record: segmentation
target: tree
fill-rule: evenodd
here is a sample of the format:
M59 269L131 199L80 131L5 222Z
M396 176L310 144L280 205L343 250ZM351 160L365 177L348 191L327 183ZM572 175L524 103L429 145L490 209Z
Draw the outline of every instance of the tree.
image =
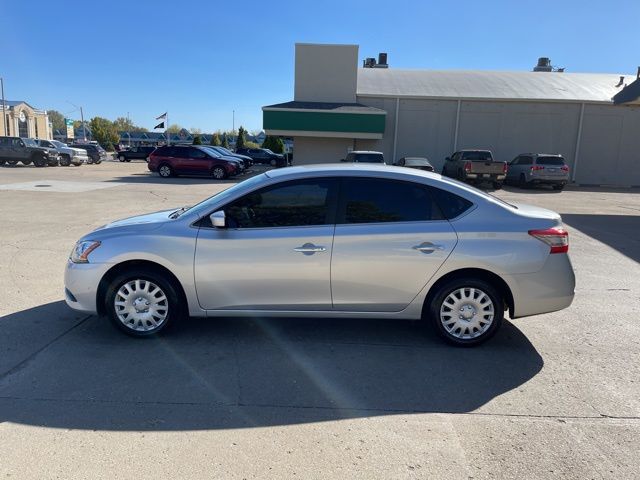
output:
M283 140L280 137L268 135L265 139L262 145L262 148L266 148L271 150L275 153L280 153L278 154L284 153L285 148Z
M241 125L239 128L235 146L236 150L240 148L245 148L246 140L246 131Z
M227 135L226 133L223 133L222 136L221 146L228 149L229 148L229 144L228 140Z
M215 146L220 146L221 144L220 138L217 132L213 134L211 138L210 145Z
M48 110L47 113L50 121L52 125L53 130L58 130L66 132L66 126L64 116L59 112L55 110Z
M183 129L183 127L177 124L172 124L170 125L169 125L167 130L171 133L173 134L178 133Z
M202 140L200 136L201 135L195 135L193 139L193 145L202 145Z
M201 129L192 127L190 130L190 133L194 135L198 135L202 134L202 133Z
M260 145L257 143L250 141L245 141L244 145L244 149L245 148L253 149L260 148Z
M139 132L146 131L144 128L137 126L129 119L125 117L118 117L113 123L117 131L135 132Z
M103 146L106 150L113 149L114 145L118 143L119 139L118 132L113 122L105 118L99 117L93 117L89 123L89 126L91 130L93 139Z

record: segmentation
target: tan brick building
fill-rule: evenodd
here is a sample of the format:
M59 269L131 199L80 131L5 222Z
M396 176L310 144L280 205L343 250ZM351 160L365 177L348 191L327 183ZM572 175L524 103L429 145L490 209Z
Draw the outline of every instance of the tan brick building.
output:
M2 100L0 100L0 117L4 114L4 118L0 118L0 136L16 136L33 138L52 139L52 133L47 112L43 110L38 110L27 103L23 101L5 101L4 108L2 112Z

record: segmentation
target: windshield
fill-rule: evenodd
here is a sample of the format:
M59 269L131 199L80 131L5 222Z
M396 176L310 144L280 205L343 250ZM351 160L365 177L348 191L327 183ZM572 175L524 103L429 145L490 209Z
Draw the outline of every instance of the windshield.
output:
M220 152L213 148L205 146L198 147L211 155L217 158L221 157L222 156Z
M67 145L61 142L54 140L52 140L52 142L56 147L61 148L66 148L67 146Z
M491 152L487 151L468 151L463 153L462 158L463 160L478 161L492 161L492 157Z
M263 182L267 177L265 173L255 176L234 185L229 188L217 193L201 202L186 209L183 213L196 213L199 215L203 215L209 212L213 203L216 203L232 196L237 192L246 189L248 189Z
M536 163L539 165L559 166L563 166L565 162L563 158L561 157L538 157Z
M22 138L23 142L28 146L34 147L38 146L38 145L35 140L34 140L30 138Z
M269 149L262 149L265 151L271 154L274 154L274 152Z

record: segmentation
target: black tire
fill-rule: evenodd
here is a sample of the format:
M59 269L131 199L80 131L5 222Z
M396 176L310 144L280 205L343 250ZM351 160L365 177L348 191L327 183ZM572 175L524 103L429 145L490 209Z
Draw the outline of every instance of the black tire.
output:
M20 160L10 159L12 160L7 160L7 165L12 166L16 166L19 161Z
M273 159L271 159L270 162L269 162L272 167L276 167L277 165L277 160Z
M98 159L99 160L95 160L93 163L97 165L102 163L102 160Z
M48 166L48 161L42 156L34 156L32 160L35 167L41 168L44 167Z
M30 159L26 159L22 161L23 165L28 166L26 165L30 165L33 161L33 158L28 158Z
M131 159L126 159L126 162L131 162Z
M441 173L441 175L446 176L446 169L447 168L443 167Z
M553 189L558 191L562 191L564 189L565 185L553 185Z
M6 160L2 159L0 159L0 166L4 166L6 162Z
M109 319L113 325L121 331L133 337L148 337L157 335L167 329L171 324L184 315L185 307L180 301L179 286L175 285L174 281L161 271L150 268L141 268L126 271L113 278L107 289L105 297L105 310ZM131 302L131 298L126 299L118 294L119 290L125 285L136 280L140 281L138 285L142 287L138 297L134 302L141 298L150 302L155 298L164 296L166 300L158 303L155 310L147 307L149 311L135 312L133 304L129 309L124 309L120 313L125 320L121 320L116 309L115 301L117 295L119 300L127 303ZM165 314L163 321L158 320L158 325L154 326L150 320L155 318L153 311L158 315ZM126 310L141 314L147 319L135 318L131 313L127 313ZM159 287L160 292L153 290L153 286ZM149 285L148 291L144 292L145 285ZM130 290L135 296L137 290ZM128 319L130 323L125 323Z
M226 178L227 176L226 172L224 168L220 166L214 166L211 171L211 175L214 179L218 180L222 180Z
M519 188L525 189L528 188L528 184L524 173L523 173L519 175L519 180L518 184Z
M66 154L60 157L59 162L60 166L62 166L67 167L71 165L71 159L68 154L67 156Z
M160 177L167 178L174 177L175 173L173 169L169 164L165 163L158 165L158 170L157 170Z
M126 158L124 156L120 155L118 158L120 162L125 162Z
M493 182L493 188L496 190L498 190L502 188L503 184L502 182Z
M500 291L488 282L482 279L460 277L451 279L442 285L430 298L430 304L425 309L435 329L444 340L453 345L467 347L478 345L490 339L500 327L504 316L504 300ZM477 312L478 301L483 299L479 292L483 293L492 304L492 319L488 318L489 314L483 315ZM450 304L452 294L461 290L470 298L464 298L460 292L460 303ZM467 320L462 317L467 315L474 315ZM484 301L483 308L489 308L488 304ZM458 310L458 304L466 310ZM448 321L451 325L450 327L443 325ZM454 319L455 314L459 314L459 319ZM443 317L441 321L441 310ZM473 295L471 289L475 291ZM474 316L479 315L478 319Z

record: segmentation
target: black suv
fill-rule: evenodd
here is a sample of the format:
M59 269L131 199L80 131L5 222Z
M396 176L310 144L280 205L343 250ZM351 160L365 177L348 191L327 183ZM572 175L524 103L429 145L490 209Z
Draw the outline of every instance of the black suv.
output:
M287 166L287 160L283 155L274 153L274 152L268 149L260 148L240 148L235 151L236 154L244 155L250 157L254 163L265 164L278 168Z
M69 146L72 148L78 148L86 150L88 155L89 159L87 163L92 163L99 164L103 161L107 159L107 155L105 150L98 144L94 143L89 143L87 144L74 144Z
M51 163L57 163L57 151L55 158L51 158L49 154L49 149L40 147L34 139L28 138L2 136L0 139L0 165L6 164L13 166L20 162L27 166L32 163L37 167L43 167L47 166Z
M130 149L122 150L118 152L117 157L120 162L129 162L133 159L141 159L147 161L150 154L154 151L156 147L152 146L138 146Z

